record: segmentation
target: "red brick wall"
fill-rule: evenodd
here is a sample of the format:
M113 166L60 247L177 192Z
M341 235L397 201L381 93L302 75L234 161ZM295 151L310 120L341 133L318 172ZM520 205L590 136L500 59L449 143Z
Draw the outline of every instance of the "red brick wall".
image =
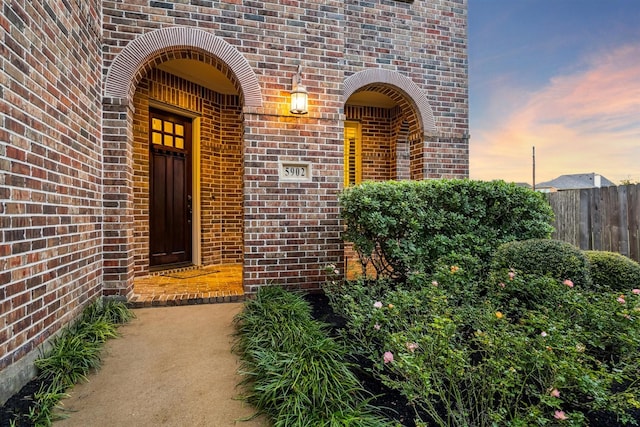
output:
M322 264L341 262L340 223L335 198L342 185L342 125L345 103L341 90L346 78L365 69L379 68L399 73L426 94L436 127L420 128L416 111L405 124L396 114L408 114L416 105L402 90L381 82L370 89L402 100L394 113L378 111L363 118L363 159L363 179L383 179L394 177L421 179L438 176L468 176L466 29L466 4L457 0L442 0L419 2L391 2L384 0L369 2L307 1L246 3L201 1L196 4L134 0L125 3L105 3L104 30L105 41L104 66L108 71L117 56L132 40L156 30L179 26L203 29L233 46L248 62L259 83L263 102L261 107L243 107L243 126L238 126L237 133L243 135L244 270L246 290L250 292L260 285L278 283L304 287L316 287L323 279ZM292 118L287 106L292 77L299 63L303 67L303 81L310 93L309 115ZM312 162L314 174L312 182L298 183L282 182L278 175L278 161ZM129 255L113 253L121 259L110 271L118 272L107 286L122 287L130 280ZM169 43L158 47L157 58L139 58L149 63L134 66L150 68L172 48ZM204 246L215 247L222 226L203 236ZM125 197L117 214L123 220L132 208L130 200ZM122 230L113 239L126 242L128 236ZM225 220L236 221L232 216L225 216ZM241 105L245 95L239 91Z
M0 21L0 333L0 370L18 361L75 316L86 303L102 292L102 161L100 113L101 107L101 77L100 9L98 1L45 2L21 0L1 2ZM7 384L8 380L0 375L0 383Z
M322 271L325 264L342 260L342 244L339 234L338 204L336 196L342 180L342 153L341 128L338 123L310 117L295 118L283 117L276 121L272 118L256 115L247 123L246 134L256 135L258 129L267 126L271 129L270 134L254 136L258 141L250 143L245 152L245 184L248 188L245 193L245 290L254 292L256 286L272 283L278 283L303 288L317 287L324 278ZM307 161L312 163L314 177L311 182L291 183L278 181L278 161ZM300 128L305 129L301 135Z
M345 113L347 120L354 120L360 122L361 128L361 155L362 181L370 180L375 181L396 179L396 156L397 142L396 117L398 113L396 108L391 109L376 107L346 106Z
M366 2L345 2L345 36L344 43L345 75L350 75L366 67L378 67L397 71L408 77L426 92L435 117L438 134L447 137L461 137L468 129L468 107L467 30L466 0L431 0L410 2L375 0Z
M241 263L243 259L244 220L243 203L243 176L244 172L243 155L244 146L243 140L242 110L237 96L226 96L220 104L221 115L218 123L221 127L220 138L216 145L217 153L220 163L214 183L217 192L214 199L216 203L213 207L214 217L212 223L220 226L219 236L216 241L219 248L218 262L223 264L232 263ZM207 255L203 256L203 263L210 264L216 262L212 253L210 260ZM207 246L203 243L203 249Z

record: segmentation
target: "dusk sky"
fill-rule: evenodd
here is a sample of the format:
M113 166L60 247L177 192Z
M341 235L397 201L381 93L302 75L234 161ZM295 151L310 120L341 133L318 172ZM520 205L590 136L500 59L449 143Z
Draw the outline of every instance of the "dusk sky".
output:
M640 0L468 0L469 26L470 119L470 178L484 180L497 179L532 183L532 146L536 151L536 183L547 181L560 175L593 172L600 174L617 184L626 179L640 182Z

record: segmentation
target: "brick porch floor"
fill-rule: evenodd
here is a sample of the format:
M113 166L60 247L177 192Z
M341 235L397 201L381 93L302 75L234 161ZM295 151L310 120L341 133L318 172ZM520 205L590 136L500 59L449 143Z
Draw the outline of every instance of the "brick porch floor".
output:
M163 271L145 277L135 278L134 283L134 294L130 301L134 307L139 308L143 307L200 304L240 301L244 300L244 295L242 283L242 264L232 264Z

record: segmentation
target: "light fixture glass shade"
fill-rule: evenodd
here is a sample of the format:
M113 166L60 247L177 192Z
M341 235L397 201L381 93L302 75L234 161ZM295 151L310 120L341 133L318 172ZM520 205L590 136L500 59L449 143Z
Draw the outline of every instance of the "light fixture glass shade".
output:
M306 89L303 85L298 84L294 88L291 93L291 105L290 112L294 114L308 114L308 93Z

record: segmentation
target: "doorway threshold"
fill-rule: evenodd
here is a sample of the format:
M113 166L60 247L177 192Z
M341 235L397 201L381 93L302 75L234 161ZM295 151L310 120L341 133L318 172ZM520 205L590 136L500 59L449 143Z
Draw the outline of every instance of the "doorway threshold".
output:
M150 275L134 279L134 292L130 302L134 308L220 303L244 301L244 293L242 279L242 264L225 264L202 267L191 267L152 272Z

